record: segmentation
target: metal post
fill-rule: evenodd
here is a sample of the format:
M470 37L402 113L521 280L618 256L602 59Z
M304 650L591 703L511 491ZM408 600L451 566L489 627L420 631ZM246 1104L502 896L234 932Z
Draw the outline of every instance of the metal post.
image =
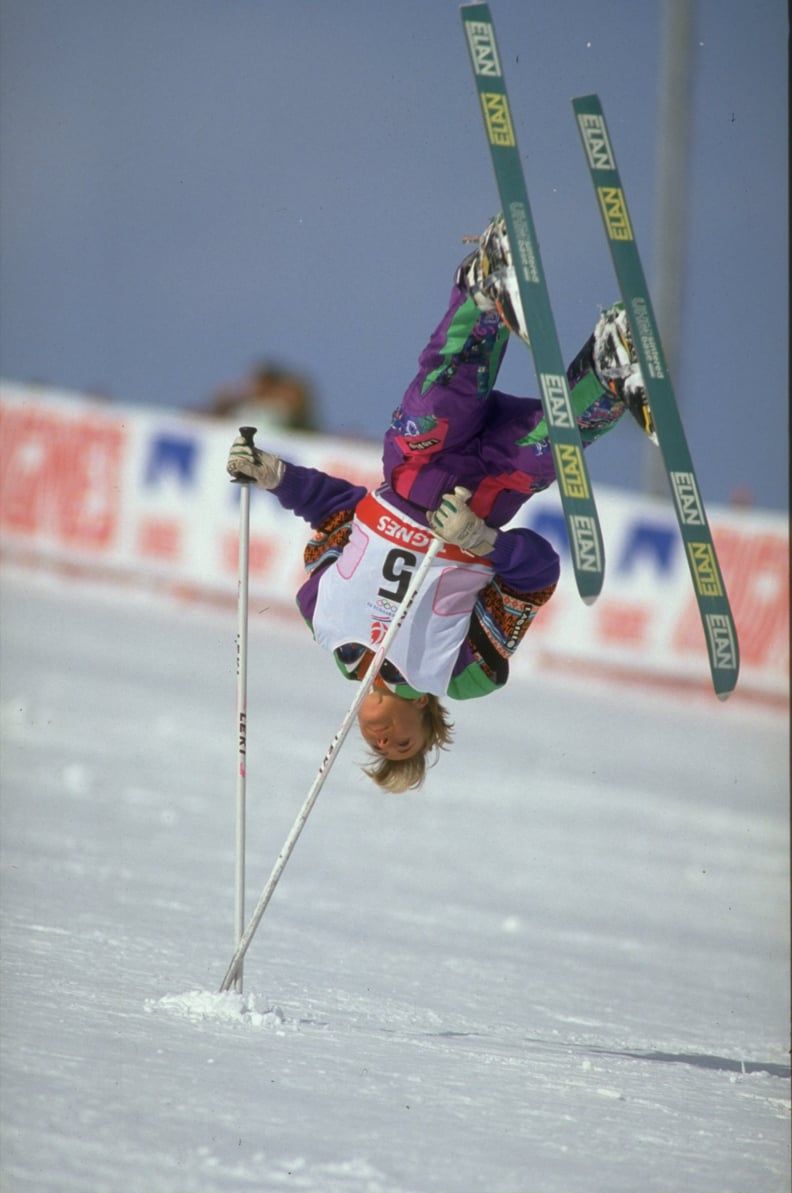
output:
M656 170L656 188L658 196L654 242L655 311L670 375L676 381L679 366L685 280L689 273L687 266L687 225L688 219L692 84L692 59L695 30L695 0L664 0L664 27L659 98L660 112L658 127ZM668 482L657 447L647 443L645 447L645 490L652 495L668 497ZM675 384L676 392L680 396L680 386Z

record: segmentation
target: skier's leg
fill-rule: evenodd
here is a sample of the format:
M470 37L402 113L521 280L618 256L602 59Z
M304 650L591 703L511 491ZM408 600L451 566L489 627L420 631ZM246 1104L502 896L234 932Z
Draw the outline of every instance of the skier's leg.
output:
M496 312L482 310L469 293L460 269L446 313L420 357L418 373L396 409L384 439L383 462L385 479L398 494L425 509L434 508L444 492L460 480L466 466L464 462L468 446L477 439L486 423L488 401L510 334Z
M519 299L511 281L512 267L502 219L496 218L481 236L478 250L465 259L458 271L448 310L421 356L419 372L396 411L384 440L383 459L384 479L398 495L425 510L436 508L443 494L461 483L472 491L471 508L493 526L503 526L532 494L546 488L557 478L546 424L539 401L510 397L493 389L511 329L517 334L527 335ZM615 306L602 314L594 333L567 370L572 404L584 449L612 428L629 407L651 435L651 418L624 309Z
M573 360L566 371L574 413L584 449L588 447L615 426L627 409L626 404L605 386L596 372L593 353L594 347L593 335ZM515 445L520 449L520 465L532 474L532 461L548 454L549 444L547 423L543 418L528 434L518 439ZM550 480L556 479L552 473Z
M469 506L491 525L504 525L534 493L545 490L556 478L555 465L549 440L547 423L541 411L533 414L525 400L493 392L490 403L490 417L481 438L480 455L486 467L486 475L475 488ZM627 409L625 402L608 390L597 375L594 360L594 339L593 335L570 365L567 372L572 404L584 449L588 448L619 421Z

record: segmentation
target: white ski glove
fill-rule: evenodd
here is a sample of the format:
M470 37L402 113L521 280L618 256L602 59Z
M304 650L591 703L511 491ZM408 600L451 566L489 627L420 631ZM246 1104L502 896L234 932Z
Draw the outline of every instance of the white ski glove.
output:
M285 468L284 462L276 455L260 450L240 435L235 438L231 447L227 465L227 472L235 477L240 476L250 477L260 489L267 490L275 489L282 479Z
M427 512L430 528L445 542L457 546L470 553L481 556L489 554L494 548L498 530L487 526L483 520L469 509L467 503L472 493L464 487L456 486L453 492L444 495L437 510Z

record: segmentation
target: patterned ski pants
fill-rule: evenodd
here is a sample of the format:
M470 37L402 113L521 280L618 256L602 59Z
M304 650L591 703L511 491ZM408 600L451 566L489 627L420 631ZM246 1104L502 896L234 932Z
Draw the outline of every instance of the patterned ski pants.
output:
M384 440L384 479L403 498L425 510L437 508L444 493L462 484L472 492L471 508L493 526L504 526L531 495L548 487L557 478L540 400L507 395L494 387L510 334L497 315L481 312L463 288L455 284L447 312L420 357L418 373L395 412ZM594 372L592 356L593 336L566 370L583 446L587 447L612 428L625 412L625 406L603 389Z

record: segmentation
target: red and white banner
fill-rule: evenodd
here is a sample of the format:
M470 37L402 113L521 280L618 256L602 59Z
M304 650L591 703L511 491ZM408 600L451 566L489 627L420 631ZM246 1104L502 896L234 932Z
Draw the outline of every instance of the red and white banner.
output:
M165 583L170 588L206 597L235 598L237 584L238 490L224 473L235 424L172 412L118 406L49 389L4 384L0 389L0 533L4 557ZM604 589L594 607L587 607L578 599L570 567L563 567L567 549L558 495L552 489L527 503L520 521L548 537L562 554L562 580L552 601L543 608L516 658L516 666L534 665L539 657L679 681L709 682L705 644L684 551L671 505L597 485L597 500L608 559ZM789 693L789 555L787 518L778 513L710 508L709 517L739 634L742 664L738 692L784 700ZM251 506L251 598L291 607L301 576L307 527L269 496L254 489ZM267 447L295 461L373 488L380 480L380 453L377 445L351 443L322 436L267 436Z

